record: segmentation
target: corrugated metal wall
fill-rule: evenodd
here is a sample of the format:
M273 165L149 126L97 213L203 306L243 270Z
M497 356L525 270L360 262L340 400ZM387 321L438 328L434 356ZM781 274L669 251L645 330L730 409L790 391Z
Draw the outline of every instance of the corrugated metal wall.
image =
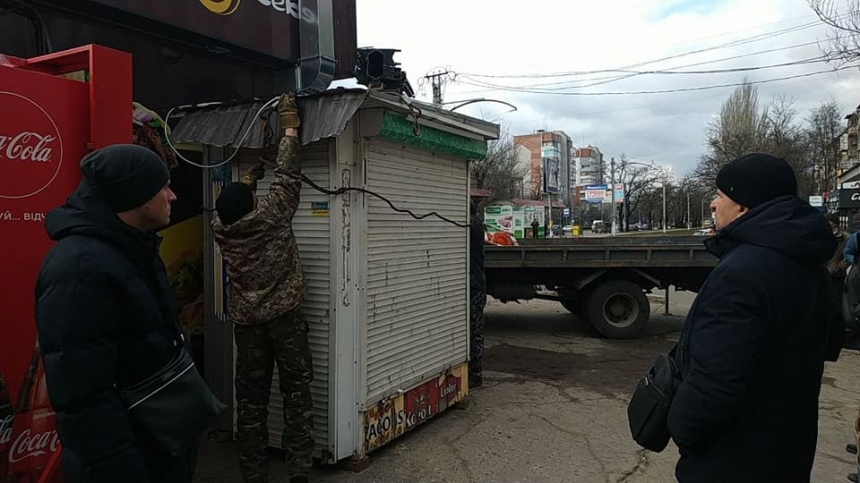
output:
M312 203L329 203L328 196L315 191L303 184L299 208L293 219L293 229L298 242L302 265L308 284L308 295L302 307L303 312L310 325L309 339L313 356L315 378L311 386L314 402L314 435L318 451L328 450L328 394L330 295L330 218L326 216L313 216L311 209ZM330 140L326 139L303 147L301 153L304 174L318 185L326 187L330 185ZM281 447L281 437L283 425L283 401L279 388L277 367L275 367L269 410L269 444L274 447ZM272 168L267 166L266 177L258 182L258 197L268 193L272 178ZM255 163L255 159L250 158L243 161L238 169L247 169Z
M367 274L366 287L367 325L366 329L367 403L373 403L395 390L441 372L450 365L466 361L468 352L468 302L467 298L468 248L467 231L434 218L418 221L407 215L394 212L385 202L367 195ZM468 221L468 175L466 161L377 140L367 142L366 187L387 197L398 207L409 209L419 215L433 211L463 223Z

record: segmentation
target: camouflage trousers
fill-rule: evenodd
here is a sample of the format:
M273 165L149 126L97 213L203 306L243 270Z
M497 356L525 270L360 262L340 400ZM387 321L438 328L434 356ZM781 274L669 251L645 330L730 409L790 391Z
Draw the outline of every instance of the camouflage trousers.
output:
M484 309L487 299L486 293L480 292L472 292L470 298L470 345L469 376L470 380L479 384L482 382L482 363L484 347Z
M283 398L284 425L282 443L286 456L286 468L290 476L307 474L311 469L314 444L312 433L312 399L309 385L313 378L312 362L308 339L308 326L300 311L295 311L270 322L258 325L234 325L234 331L237 355L235 385L238 416L237 426L239 449L239 465L246 483L268 482L268 404L271 391L274 363L278 367L280 391Z

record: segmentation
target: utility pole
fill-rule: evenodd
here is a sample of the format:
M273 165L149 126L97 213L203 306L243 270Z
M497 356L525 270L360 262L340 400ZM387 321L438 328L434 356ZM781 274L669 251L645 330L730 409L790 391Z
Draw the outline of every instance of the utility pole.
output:
M446 70L442 71L437 71L429 73L422 78L423 81L430 81L433 93L433 104L438 105L443 105L443 86L450 80L454 80L454 74Z
M616 236L616 227L615 194L615 162L614 157L612 157L610 167L611 165L611 203L610 210L611 214L610 218L611 222L611 234L613 237Z
M692 223L691 225L690 210L690 194L689 189L688 187L687 194L687 230L691 229Z
M664 169L663 186L663 233L667 233L666 206L666 187L667 179L666 172Z

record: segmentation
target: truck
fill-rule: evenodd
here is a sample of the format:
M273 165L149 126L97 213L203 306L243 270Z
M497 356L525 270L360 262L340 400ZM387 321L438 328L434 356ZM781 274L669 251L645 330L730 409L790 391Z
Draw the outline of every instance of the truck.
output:
M651 311L647 293L672 287L677 290L697 292L719 260L705 249L701 237L685 236L659 236L655 237L603 237L572 239L521 240L517 246L487 246L485 250L485 267L488 295L504 303L535 299L555 300L572 313L585 319L604 337L616 339L630 339L640 337L650 318Z

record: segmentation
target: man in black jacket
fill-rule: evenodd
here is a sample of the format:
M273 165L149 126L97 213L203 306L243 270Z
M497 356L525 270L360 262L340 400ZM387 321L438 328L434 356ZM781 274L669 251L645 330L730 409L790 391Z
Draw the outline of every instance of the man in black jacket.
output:
M117 388L131 385L155 373L171 359L178 345L175 324L176 303L159 253L159 238L154 232L169 225L171 203L177 199L169 187L169 171L157 155L143 147L117 144L91 153L81 163L83 180L67 202L47 215L46 228L50 237L58 242L43 261L36 288L36 320L50 401L56 412L58 433L63 447L63 469L66 482L190 483L197 455L194 450L175 458L162 451L152 438L130 420Z
M487 293L484 260L484 254L485 232L483 219L478 215L477 202L473 200L471 204L470 231L470 348L469 371L469 388L476 388L483 385L482 363L484 346L484 310L487 300Z
M824 266L833 253L837 243L823 215L796 196L797 184L793 170L783 159L765 154L750 154L734 160L721 170L716 180L717 196L713 203L717 233L705 242L708 249L721 260L700 291L680 336L677 358L684 377L673 401L669 416L669 431L681 452L675 475L681 483L733 482L809 482L817 443L818 403L824 361L838 358L845 327L832 301L830 281Z

